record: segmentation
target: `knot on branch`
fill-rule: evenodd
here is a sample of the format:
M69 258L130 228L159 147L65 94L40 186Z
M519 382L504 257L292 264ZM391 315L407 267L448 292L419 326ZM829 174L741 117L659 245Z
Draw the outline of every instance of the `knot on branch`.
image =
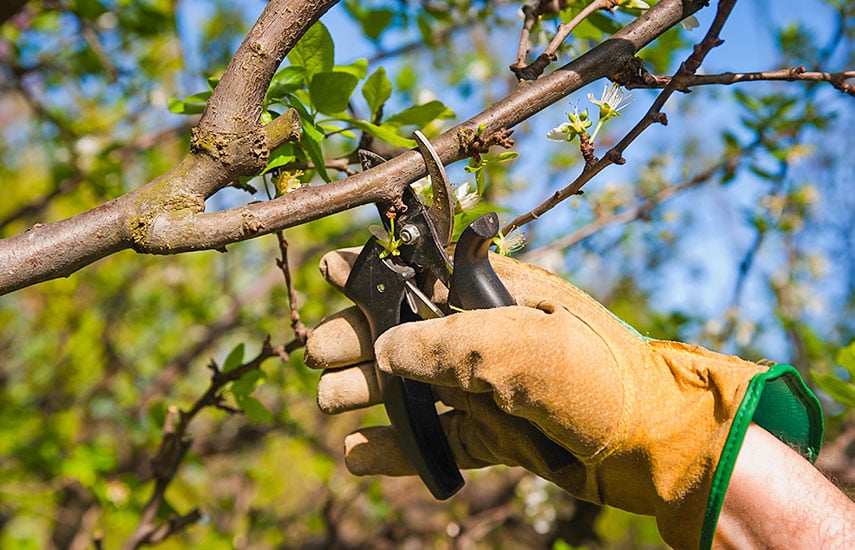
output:
M556 54L549 52L544 52L533 62L527 65L524 63L515 63L509 66L510 69L515 75L519 81L528 80L536 80L550 63L558 59Z
M642 88L656 88L660 86L657 78L653 75L644 67L642 59L634 55L619 69L612 74L608 76L609 80L622 86L627 89Z
M224 176L230 179L242 175L253 175L261 171L266 165L269 159L270 151L268 135L263 126L258 126L250 132L239 134L220 132L206 132L196 127L191 130L191 136L190 149L192 154L205 155L217 161L223 168Z
M507 149L514 147L514 141L509 137L513 134L513 129L503 128L486 135L481 132L477 132L469 128L463 128L457 132L458 146L463 155L477 157L489 151L490 147L497 145Z

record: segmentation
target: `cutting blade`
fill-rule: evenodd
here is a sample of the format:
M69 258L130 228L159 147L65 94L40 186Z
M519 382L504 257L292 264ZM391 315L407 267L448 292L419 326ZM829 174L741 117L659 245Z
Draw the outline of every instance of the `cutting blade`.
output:
M426 164L431 181L433 194L433 202L427 211L436 232L436 236L443 242L439 244L443 247L451 243L453 232L453 225L454 207L451 188L445 169L437 152L432 145L421 132L417 131L412 135Z

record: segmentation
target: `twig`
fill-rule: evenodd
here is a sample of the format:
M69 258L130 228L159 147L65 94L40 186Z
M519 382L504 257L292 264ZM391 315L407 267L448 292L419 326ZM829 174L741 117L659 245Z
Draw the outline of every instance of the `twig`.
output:
M855 77L855 71L845 71L833 73L816 71L809 71L803 66L769 71L740 73L728 72L712 75L691 75L682 79L680 91L690 91L691 87L702 85L729 85L743 82L766 81L804 81L827 82L839 90L851 96L855 96L855 87L846 81ZM629 89L640 88L665 88L671 81L673 77L660 75L650 75L648 81L643 83L636 81L619 82Z
M559 24L557 32L546 49L532 64L525 64L525 57L529 49L529 36L531 29L542 14L549 13L558 13L565 3L557 0L542 1L536 6L524 6L523 11L525 18L516 62L509 67L519 80L534 80L538 78L549 64L557 59L556 52L573 30L588 17L600 9L611 10L615 8L617 4L615 0L595 0L587 6L569 22Z
M663 188L646 200L612 215L599 217L581 228L546 245L532 250L523 256L524 260L528 261L540 254L549 251L569 248L607 227L632 221L647 216L653 209L682 192L705 183L715 176L720 170L734 170L741 157L745 156L755 147L751 145L740 151L738 155L726 158L717 164L681 183Z
M223 400L221 392L225 385L239 379L246 373L258 369L266 359L285 353L281 347L272 348L269 337L263 342L261 351L255 358L227 372L221 371L215 364L211 364L212 375L208 389L193 405L187 413L174 406L169 407L163 430L163 437L159 448L151 463L155 485L152 493L143 509L139 523L124 545L125 549L134 549L159 542L201 519L201 512L195 508L185 515L171 517L166 523L157 523L157 514L165 500L165 494L193 441L185 437L190 423L205 407L221 408Z
M655 123L667 125L667 117L661 110L666 102L674 92L683 87L686 80L692 77L709 51L723 42L718 36L733 7L735 0L720 0L716 16L702 41L695 46L691 55L683 62L678 70L655 100L645 115L627 134L600 159L591 164L586 161L586 165L581 174L571 183L555 193L548 199L527 213L518 216L502 228L502 233L506 234L534 220L571 196L579 194L582 187L601 171L613 164L625 164L622 152L650 126Z
M293 283L288 260L288 251L289 245L285 237L282 230L276 232L281 257L275 261L277 266L283 274L288 292L288 301L290 312L290 324L294 332L295 339L301 346L305 344L311 332L309 328L301 321L297 305L298 301L297 293ZM287 355L282 359L287 361Z

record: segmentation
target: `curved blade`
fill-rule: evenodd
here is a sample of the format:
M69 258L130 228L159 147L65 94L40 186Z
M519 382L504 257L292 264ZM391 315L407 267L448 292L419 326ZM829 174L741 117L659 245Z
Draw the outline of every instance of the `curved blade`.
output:
M454 213L451 186L439 155L430 143L421 132L415 131L413 136L424 159L431 179L433 194L433 202L428 210L428 214L436 232L437 237L441 240L440 246L444 247L450 243L453 232L453 217Z

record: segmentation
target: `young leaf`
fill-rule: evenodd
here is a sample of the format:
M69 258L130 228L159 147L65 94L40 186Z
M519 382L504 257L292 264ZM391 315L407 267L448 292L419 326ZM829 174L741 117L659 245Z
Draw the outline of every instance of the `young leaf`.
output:
M222 366L222 372L226 373L231 371L238 367L243 363L245 348L244 343L240 343L231 350Z
M294 153L294 148L292 144L285 144L275 150L271 156L267 165L261 173L261 176L273 169L287 164L296 160L296 156Z
M347 121L350 124L388 143L399 147L412 148L416 147L415 141L409 138L406 138L397 133L396 129L390 125L384 124L379 126L362 120L354 119L348 117L339 119Z
M173 113L178 114L199 114L203 112L207 101L212 92L208 91L191 95L183 100L179 100L175 98L168 98L168 110Z
M273 419L272 413L257 399L248 395L235 394L235 400L238 406L250 420L257 422L272 423Z
M372 119L384 104L391 96L392 90L392 85L387 76L384 68L379 66L367 79L363 85L361 92L368 105Z
M385 122L385 124L396 126L413 125L411 126L423 127L434 120L451 118L455 116L454 112L452 111L441 102L436 99L427 103L410 107L388 118Z
M301 66L288 66L278 71L273 77L267 92L267 101L280 99L287 93L300 88L306 77L307 72L305 68Z
M817 374L811 371L811 376L819 389L836 401L848 407L855 407L855 384L843 380L832 374Z
M519 152L508 151L499 153L495 159L498 163L510 161L515 159L519 156Z
M311 80L314 75L318 73L332 71L334 64L334 42L328 30L321 22L316 22L305 34L294 47L288 55L291 64L304 67L307 72L307 79Z
M246 373L238 380L232 383L231 390L232 394L236 396L238 395L247 396L252 394L257 386L266 378L266 374L260 369L255 369Z
M325 161L321 145L325 135L309 120L301 116L302 138L301 136L300 144L303 149L310 158L319 174L325 181L329 182L330 178L325 168Z
M377 41L382 33L387 29L394 19L395 12L388 9L377 9L368 11L366 15L359 20L367 37L373 41Z
M358 82L356 77L349 73L329 71L315 74L310 83L309 88L310 97L313 105L319 112L331 115L345 111L351 96Z
M361 80L365 78L367 74L368 60L364 58L361 58L347 65L336 65L333 70L336 72L342 72L351 74L359 80Z
M855 384L855 340L846 347L839 350L836 356L836 362L847 370L850 375L850 379Z

